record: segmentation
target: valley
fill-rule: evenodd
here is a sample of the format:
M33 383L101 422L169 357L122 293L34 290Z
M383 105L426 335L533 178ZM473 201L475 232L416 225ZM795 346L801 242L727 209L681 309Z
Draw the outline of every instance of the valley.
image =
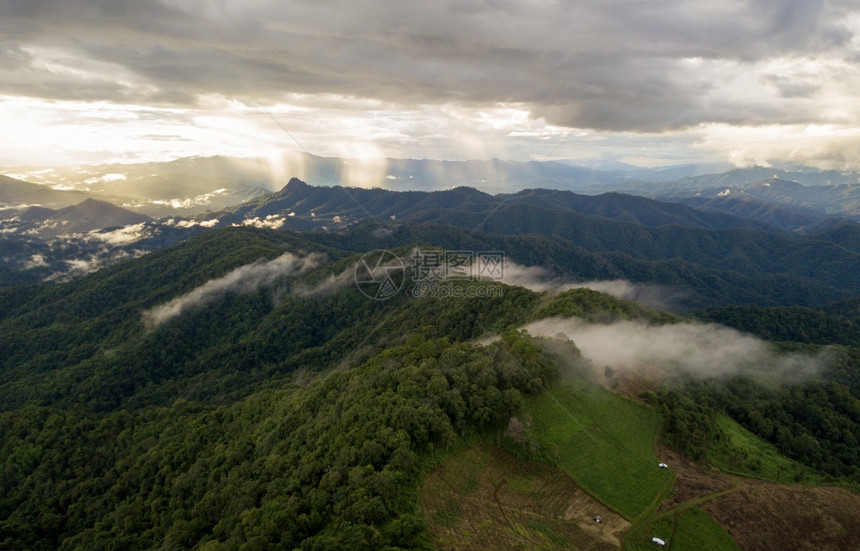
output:
M654 549L656 537L671 549L847 549L860 537L855 520L860 517L860 321L856 306L857 224L803 211L779 219L692 201L668 202L614 192L591 196L565 190L537 189L492 195L466 186L430 192L320 186L293 179L284 187L214 211L158 219L91 198L69 206L13 208L3 224L0 282L0 429L4 435L0 546L11 549L148 548L243 549L273 548L366 549ZM418 251L443 259L468 251L499 251L499 280L439 280L460 287L461 298L413 297L414 273L385 300L375 300L355 283L362 254L386 250L411 270ZM498 293L464 292L491 285Z
M857 425L858 355L850 303L800 320L844 323L844 335L765 353L772 346L732 335L777 370L815 360L807 355L825 346L833 355L817 376L774 388L752 375L698 375L681 359L605 360L587 332L613 327L622 348L632 327L664 340L667 331L720 331L688 314L669 313L584 288L537 292L510 285L496 298L413 298L408 292L384 301L368 300L351 281L351 270L362 251L383 246L406 258L413 245L506 250L517 262L535 261L536 244L551 245L546 238L509 238L440 227L367 225L342 234L249 228L213 229L169 248L111 266L67 283L0 289L3 369L0 375L0 426L6 438L0 453L4 470L1 530L6 548L102 547L121 538L130 547L250 548L258 543L290 546L439 548L646 548L656 533L687 546L773 548L754 535L776 521L774 503L787 498L821 505L788 513L804 531L813 517L832 527L809 536L818 548L840 549L853 537L859 448L850 444ZM763 425L752 411L766 404L784 408L776 417L795 437L782 441L783 428ZM179 300L196 300L156 326L147 325L147 313ZM761 317L760 334L779 339L781 317ZM815 417L796 417L796 403L815 410ZM545 260L564 258L549 248ZM64 456L73 438L75 455ZM594 515L607 519L595 528Z
M860 3L843 1L446 0L441 2L154 0L5 0L0 9L0 551L860 551L860 13Z

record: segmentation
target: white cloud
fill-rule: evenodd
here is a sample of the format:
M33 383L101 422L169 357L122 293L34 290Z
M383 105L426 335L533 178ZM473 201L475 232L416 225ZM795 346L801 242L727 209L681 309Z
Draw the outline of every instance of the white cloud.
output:
M99 240L111 245L125 245L141 239L147 236L146 227L145 223L130 225L110 231L98 230L89 232L87 235L94 239Z
M618 369L636 369L644 365L656 367L668 372L679 371L696 376L707 377L738 374L764 375L768 374L782 381L815 375L821 367L822 357L799 354L777 354L771 344L750 335L716 324L683 323L654 326L641 321L622 321L606 324L588 323L578 318L552 318L531 323L525 328L533 335L552 337L562 334L573 341L586 358L592 361L596 369L602 370L605 365Z
M303 285L299 285L294 288L292 292L297 296L304 297L325 296L336 292L350 285L355 285L355 267L354 265L339 274L331 274L321 281L312 286Z
M143 312L143 322L149 329L154 328L195 308L201 307L213 302L230 292L243 293L253 292L260 288L275 283L278 279L302 273L317 266L322 258L318 255L311 255L302 258L289 253L284 254L270 261L259 261L236 268L220 278L210 280L189 292L161 305Z
M102 267L104 263L102 259L95 255L90 256L92 257L74 259L65 261L68 266L68 273L59 275L63 276L76 276L83 275L97 271Z
M24 264L23 268L25 270L48 266L47 262L42 254L35 254Z
M260 228L278 229L284 225L285 219L280 215L267 215L264 220L257 217L243 220L242 225Z
M215 218L207 220L200 221L194 220L182 220L176 221L173 219L169 219L165 222L166 224L182 228L190 228L194 227L199 226L207 228L211 228L215 226L219 223L219 219Z
M255 155L261 150L296 148L296 144L258 107L263 104L308 149L321 155L343 155L342 149L377 151L358 175L385 168L372 159L419 156L441 158L544 158L570 129L579 129L558 153L564 159L603 152L653 163L732 154L732 141L724 140L715 148L698 148L714 126L740 127L767 139L769 127L781 127L787 141L796 126L833 125L835 133L851 131L858 123L860 18L857 5L840 0L696 2L678 0L549 2L456 0L405 5L371 0L329 3L260 1L242 3L137 1L30 0L0 3L0 64L4 77L0 83L1 163L50 157L60 164L96 159L161 159L201 154ZM850 148L807 135L812 152L798 157L807 162L858 163ZM738 156L785 155L794 150L787 146L766 152L738 152Z
M681 290L654 284L635 283L625 280L573 281L567 278L552 275L543 267L519 265L509 259L505 259L503 282L509 285L521 286L537 292L559 293L571 289L586 288L605 293L617 297L636 301L655 308L671 308L685 295Z

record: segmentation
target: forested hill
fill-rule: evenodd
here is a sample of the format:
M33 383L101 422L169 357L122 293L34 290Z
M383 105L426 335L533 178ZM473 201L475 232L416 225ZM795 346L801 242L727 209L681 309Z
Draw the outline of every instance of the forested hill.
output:
M355 285L353 271L362 253L384 247L406 259L415 246L461 250L503 250L515 262L595 279L634 274L653 265L627 257L595 255L559 238L491 236L448 227L365 224L344 233L314 234L242 228L209 231L177 246L122 263L68 283L3 290L0 324L0 547L11 549L266 549L409 549L436 546L417 494L429 470L476 441L546 462L634 521L655 513L669 476L655 467L653 432L659 427L674 447L703 460L726 458L758 477L767 473L730 443L720 423L729 418L746 437L770 444L796 480L856 485L860 474L860 354L856 348L833 347L814 377L787 387L764 384L742 373L702 378L675 373L684 357L646 360L661 385L630 391L642 383L594 364L575 342L555 334L564 326L688 332L706 330L748 343L727 330L692 324L675 315L587 289L542 293L489 281L461 281L471 291L462 298L415 297L404 291L386 300L371 300ZM636 417L645 453L635 466L648 474L632 505L616 504L617 487L584 477L551 440L524 440L508 436L512 418L527 420L555 404L553 391L583 402L590 453L626 458L613 431L615 410L602 410L600 404L615 404ZM768 344L753 344L765 359L781 357ZM697 290L695 279L682 271L675 277ZM542 338L532 324L550 324ZM628 399L608 392L606 387L626 392ZM811 355L826 352L809 344Z
M426 547L429 538L414 498L426 452L454 444L463 436L503 427L525 394L538 392L555 378L555 368L526 336L511 332L496 344L480 348L467 343L476 337L501 332L523 323L541 298L525 289L507 288L503 297L442 301L401 296L385 302L368 299L353 284L313 293L315 285L347 268L343 252L281 233L245 229L211 232L180 246L125 263L68 284L32 288L5 309L0 340L3 360L0 465L0 545L12 549L192 548L219 542L249 550L266 546L364 549ZM258 288L237 286L155 327L147 327L143 312L233 274L244 265L261 268L290 251L298 258L320 258L300 272L287 270Z
M586 196L564 191L537 189L495 196L464 187L435 192L395 192L390 190L312 186L294 179L282 189L223 210L202 214L192 219L166 219L130 224L123 228L75 233L90 227L79 223L62 224L47 212L29 213L43 222L6 221L0 244L0 285L69 279L131 256L140 256L214 228L241 226L339 234L348 250L351 237L359 234L361 225L370 222L392 226L449 225L470 232L499 236L502 243L521 235L539 235L566 240L613 264L636 264L647 268L620 267L627 279L675 284L678 279L696 279L699 287L710 284L715 292L701 293L708 298L694 301L690 306L713 306L727 303L818 306L860 293L860 280L853 275L860 271L860 253L857 249L858 224L836 221L814 233L799 235L747 219L671 203L616 193Z
M367 221L338 232L293 232L285 230L274 232L249 227L220 229L213 234L192 239L188 247L199 248L198 243L218 243L257 236L265 243L301 243L308 250L318 247L340 251L343 255L381 248L403 247L417 244L430 244L453 250L500 250L519 265L540 266L550 277L569 281L622 280L663 288L661 305L673 310L726 305L799 306L817 307L854 296L851 290L857 283L856 278L845 277L845 261L821 262L813 266L791 261L785 271L767 272L757 269L720 269L677 258L653 260L618 252L597 252L583 247L580 242L556 236L528 235L492 235L479 231L437 224L419 224ZM127 276L134 280L127 285L134 289L148 282L132 274L139 271L148 272L150 266L163 266L164 273L178 274L180 270L169 261L187 246L183 245L171 252L155 252L139 262L112 268L94 276L94 280ZM0 296L12 306L28 295L19 288L0 290ZM811 245L806 253L813 254L816 248ZM261 250L259 245L255 245L250 251ZM152 268L153 274L163 268Z
M282 190L257 198L222 213L213 213L205 215L222 223L239 223L250 218L282 217L287 228L309 224L330 230L354 224L357 220L370 219L410 223L444 224L494 235L543 235L567 239L592 252L620 254L647 261L682 261L705 269L738 272L753 276L795 277L846 290L853 295L860 291L860 280L852 275L860 271L860 255L851 244L858 225L849 223L812 235L788 235L773 227L745 219L669 203L615 193L591 197L558 190L527 190L514 194L493 196L467 187L435 192L394 192L389 190L312 186L293 178ZM810 304L794 299L791 304Z
M393 191L379 188L369 189L351 187L310 185L293 177L281 190L257 197L217 215L219 218L241 220L250 216L263 217L278 213L290 213L296 218L316 218L329 221L336 216L344 220L356 220L365 218L400 219L422 218L424 213L438 210L477 213L486 213L506 208L510 205L531 205L536 207L622 221L649 227L655 227L672 224L705 229L745 228L776 232L776 227L748 219L717 212L701 210L677 203L666 202L619 193L606 193L594 196L582 195L567 191L547 189L530 189L511 194L491 195L473 188L463 186L441 191Z
M785 341L815 344L835 344L851 346L860 346L860 316L855 312L845 311L836 305L830 305L822 309L813 309L801 307L772 307L768 308L753 306L726 306L698 311L694 313L697 318L734 327L772 341Z

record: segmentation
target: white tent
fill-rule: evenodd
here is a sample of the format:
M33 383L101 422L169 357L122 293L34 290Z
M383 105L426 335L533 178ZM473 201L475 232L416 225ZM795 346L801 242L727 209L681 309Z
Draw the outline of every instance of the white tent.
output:
M665 541L661 539L656 537L652 537L652 542L653 542L660 546L665 546Z

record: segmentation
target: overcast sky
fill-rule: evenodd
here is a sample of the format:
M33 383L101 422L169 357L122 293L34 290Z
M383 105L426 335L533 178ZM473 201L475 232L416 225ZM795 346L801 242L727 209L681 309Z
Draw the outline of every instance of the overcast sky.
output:
M860 168L860 8L855 0L482 0L416 1L348 0L1 0L0 11L0 166L23 164L49 166L78 162L158 160L190 155L277 155L279 151L304 149L314 154L359 157L558 159L605 159L649 166L697 161L726 161L738 164L789 162L832 168Z

